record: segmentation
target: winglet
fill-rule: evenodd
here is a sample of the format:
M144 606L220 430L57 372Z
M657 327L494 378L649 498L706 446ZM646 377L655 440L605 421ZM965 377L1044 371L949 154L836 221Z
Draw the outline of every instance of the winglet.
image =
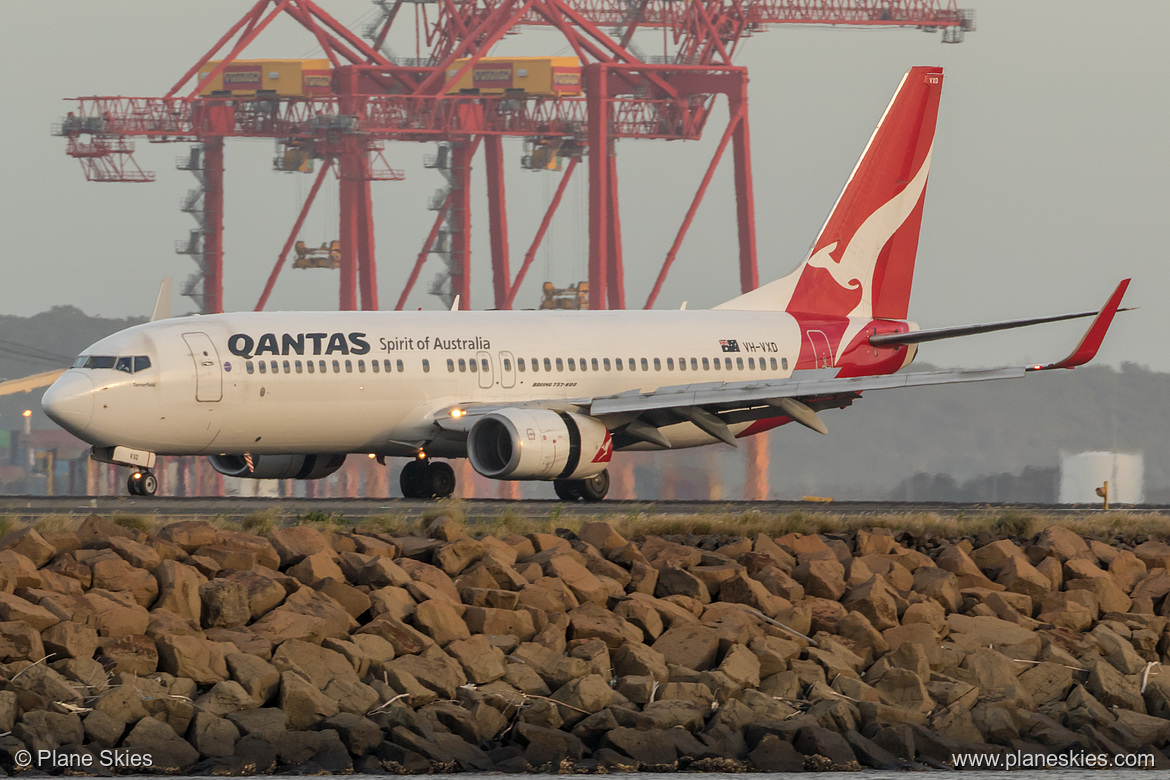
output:
M173 277L167 277L162 280L151 318L151 322L167 319L171 318L172 306L172 291Z
M1121 301L1131 279L1124 279L1119 284L1095 318L1077 346L1067 357L1056 363L1029 367L1027 371L1035 371L1066 368L1071 369L1089 362L1096 354L1120 306Z

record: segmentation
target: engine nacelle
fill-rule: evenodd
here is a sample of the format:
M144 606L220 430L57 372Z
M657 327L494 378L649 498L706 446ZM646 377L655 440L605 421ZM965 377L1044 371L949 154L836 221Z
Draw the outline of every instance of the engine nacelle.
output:
M612 439L604 424L589 416L542 409L506 409L486 415L474 423L468 435L468 457L477 472L489 478L511 480L583 479L595 476L607 468L612 455Z
M320 479L331 475L341 468L346 458L345 454L305 454L271 455L252 455L253 467L250 469L243 455L209 455L210 464L220 473L232 477L252 479Z

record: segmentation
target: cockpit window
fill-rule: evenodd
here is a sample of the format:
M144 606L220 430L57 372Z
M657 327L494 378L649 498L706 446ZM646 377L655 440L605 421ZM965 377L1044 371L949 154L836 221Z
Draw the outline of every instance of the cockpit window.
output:
M149 356L116 356L80 355L72 364L71 368L106 369L113 369L129 373L135 373L150 368L151 364Z

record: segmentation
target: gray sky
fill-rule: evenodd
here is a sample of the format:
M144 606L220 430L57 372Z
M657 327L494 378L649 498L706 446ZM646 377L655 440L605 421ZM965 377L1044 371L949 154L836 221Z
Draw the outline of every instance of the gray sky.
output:
M1120 319L1101 353L1104 363L1134 362L1170 371L1170 351L1156 346L1169 328L1165 239L1170 204L1169 65L1162 36L1170 21L1170 5L1161 0L1129 0L1111 7L1083 0L966 0L977 13L978 30L956 47L917 31L774 28L747 41L737 61L751 68L751 116L761 280L780 277L801 260L905 69L913 65L943 65L946 81L910 316L927 328L1097 308L1119 278L1135 278L1126 302L1143 308ZM161 95L249 5L245 0L207 0L195 5L133 0L100 3L27 0L5 3L7 39L0 55L8 80L0 133L6 143L5 185L0 190L9 283L0 290L0 313L27 315L64 303L110 317L149 313L160 277L186 278L194 264L172 250L195 224L178 206L195 179L173 167L187 145L138 143L138 162L159 174L155 184L89 184L48 128L71 107L60 98L84 94ZM722 112L697 143L621 142L618 147L628 304L641 307L726 121ZM310 177L272 172L273 145L266 141L228 141L225 308L252 309L310 183ZM728 154L657 304L662 308L711 306L738 294L732 182ZM433 217L424 203L443 182L421 164L434 145L398 144L386 148L390 163L407 171L406 182L374 183L381 302L392 308ZM922 347L919 359L944 365L994 365L1056 360L1074 345L1081 326L1073 323ZM585 276L587 213L582 169L516 303L534 307L544 280L567 284ZM519 263L560 174L522 171L518 142L507 146L513 272ZM337 272L285 270L269 309L335 309ZM317 56L308 34L286 22L245 54L255 58ZM311 246L337 237L336 182L328 182L301 235ZM486 212L480 207L474 219L473 305L490 305L490 271L486 248ZM560 40L546 32L508 38L496 54L564 54ZM367 0L321 0L322 6L357 30L375 15ZM424 289L440 268L434 260L425 268L409 306L439 307ZM482 193L482 158L476 159L474 191Z

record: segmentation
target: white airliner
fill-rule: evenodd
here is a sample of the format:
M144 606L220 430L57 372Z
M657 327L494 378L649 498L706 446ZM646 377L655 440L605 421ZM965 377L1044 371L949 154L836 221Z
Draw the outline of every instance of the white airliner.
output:
M818 411L846 407L867 390L1021 377L1028 371L1075 367L1093 358L1119 306L1128 280L1121 283L1101 311L925 331L906 319L942 79L941 68L915 67L907 73L805 261L792 274L707 311L457 312L315 312L241 313L161 319L122 331L91 345L45 394L42 407L55 422L93 445L93 459L131 467L130 493L150 496L158 486L152 470L156 455L206 455L219 472L236 477L318 479L336 472L349 452L412 458L401 474L402 493L411 498L450 496L455 487L454 471L438 458L468 458L479 473L500 480L551 480L562 499L601 500L609 488L608 466L614 450L654 450L726 443L793 421L825 433ZM1093 323L1072 355L1056 363L1015 368L897 373L911 362L920 342L1096 314Z

